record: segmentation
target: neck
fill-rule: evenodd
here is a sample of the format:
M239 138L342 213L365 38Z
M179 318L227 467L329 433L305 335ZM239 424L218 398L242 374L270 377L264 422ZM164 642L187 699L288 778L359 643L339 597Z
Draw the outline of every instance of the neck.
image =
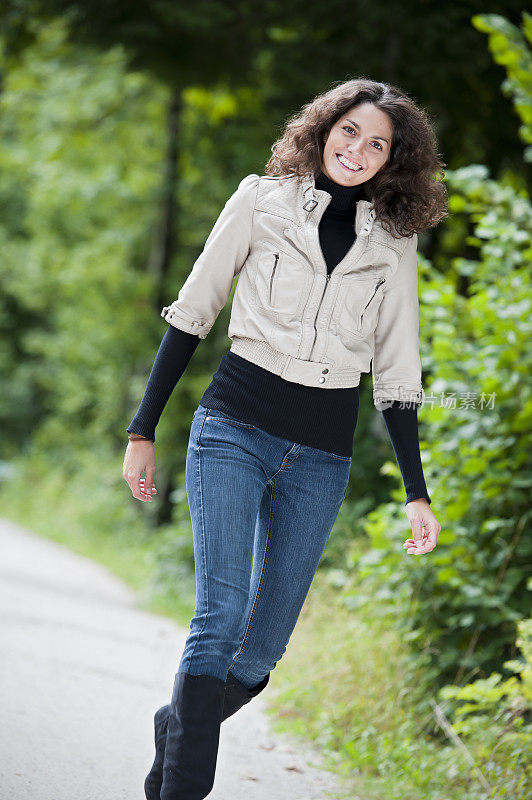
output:
M331 200L326 210L333 210L343 212L353 211L356 206L356 202L360 199L364 199L366 195L365 190L365 182L354 186L344 186L333 180L324 173L322 169L315 174L315 188L327 191L331 196Z

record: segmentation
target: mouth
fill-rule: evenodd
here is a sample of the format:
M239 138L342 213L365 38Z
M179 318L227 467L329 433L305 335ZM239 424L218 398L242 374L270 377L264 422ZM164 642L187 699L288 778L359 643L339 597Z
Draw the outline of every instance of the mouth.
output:
M364 169L361 165L356 162L352 161L341 154L336 154L337 161L345 169L351 173L359 172Z

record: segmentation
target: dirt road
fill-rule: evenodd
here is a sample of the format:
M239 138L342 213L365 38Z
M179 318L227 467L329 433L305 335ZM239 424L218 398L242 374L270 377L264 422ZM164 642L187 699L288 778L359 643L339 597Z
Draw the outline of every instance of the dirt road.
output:
M0 690L2 723L0 727L0 799L11 800L144 800L143 779L153 760L153 712L168 700L187 632L166 618L137 609L134 592L101 566L6 520L0 520ZM272 734L263 711L266 701L261 695L222 724L216 780L208 800L323 800L338 796L335 777L310 766L317 755L307 748L304 752L287 737Z

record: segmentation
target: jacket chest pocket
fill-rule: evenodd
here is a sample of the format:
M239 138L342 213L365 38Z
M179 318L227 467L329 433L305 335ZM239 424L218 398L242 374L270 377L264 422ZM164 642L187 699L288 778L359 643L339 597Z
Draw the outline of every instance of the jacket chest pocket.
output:
M387 279L381 275L375 275L371 277L363 278L352 275L343 275L337 298L336 313L332 316L339 329L340 335L344 333L358 338L365 337L375 329L378 319L378 311L383 295L383 288Z
M293 317L302 311L309 288L309 277L303 265L291 258L278 246L274 243L265 242L260 252L254 277L254 299L257 306L272 313Z

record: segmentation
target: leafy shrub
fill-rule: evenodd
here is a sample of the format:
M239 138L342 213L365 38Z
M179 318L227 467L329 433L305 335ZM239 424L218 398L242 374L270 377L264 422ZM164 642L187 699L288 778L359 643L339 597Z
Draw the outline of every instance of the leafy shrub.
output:
M446 686L440 690L440 698L450 702L454 719L450 724L451 729L465 746L471 766L471 777L480 776L490 798L518 800L526 800L532 796L532 618L518 622L519 635L517 642L524 657L504 663L507 669L518 674L504 680L500 673L493 672L487 679L479 679L462 687Z
M525 535L532 513L529 502L532 480L532 395L530 381L532 326L532 298L529 269L532 259L532 206L526 189L519 185L520 176L509 175L501 181L491 180L483 164L447 171L450 217L445 224L437 264L431 264L420 254L420 321L422 356L427 399L419 414L422 438L425 432L429 443L421 441L424 468L433 508L442 526L437 549L427 558L406 557L400 545L411 532L403 511L403 488L397 490L395 503L385 503L367 515L364 526L371 545L360 547L360 538L347 547L344 562L329 576L342 590L342 601L351 607L371 602L374 613L389 616L412 646L412 670L425 661L427 682L435 689L449 683L463 684L475 676L484 678L516 656L516 622L529 613L530 601L526 586L532 563L532 540ZM525 14L525 35L497 14L474 17L477 28L491 32L490 44L512 75L505 88L517 97L516 109L526 123L519 132L529 141L532 59L529 46L532 16ZM384 464L381 472L401 476L395 461ZM364 577L365 594L360 592L359 578Z

